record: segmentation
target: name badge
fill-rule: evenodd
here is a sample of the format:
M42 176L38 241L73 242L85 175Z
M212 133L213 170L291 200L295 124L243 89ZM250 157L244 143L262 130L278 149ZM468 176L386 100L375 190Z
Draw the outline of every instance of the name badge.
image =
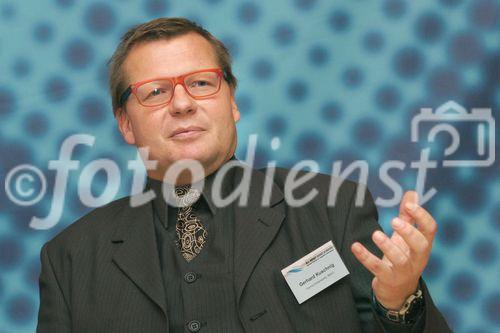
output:
M349 273L338 252L335 248L332 241L330 241L283 269L281 271L299 304L307 300L345 276Z

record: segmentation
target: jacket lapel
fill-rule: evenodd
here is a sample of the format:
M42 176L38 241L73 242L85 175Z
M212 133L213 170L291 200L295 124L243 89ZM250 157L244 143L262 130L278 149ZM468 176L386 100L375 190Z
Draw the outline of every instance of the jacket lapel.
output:
M151 202L138 207L134 207L124 210L111 241L117 247L112 260L134 284L138 286L154 303L158 305L166 316L166 302L160 267L160 265L153 223L152 207Z
M266 176L261 172L257 170L252 170L252 175L248 201L248 205L244 207L240 207L236 201L235 210L235 231L234 254L235 287L237 304L239 304L240 299L246 284L255 266L274 238L280 227L285 216L284 207L283 195L280 189L272 181L272 193L269 207L265 207L261 204L262 196L266 181ZM240 178L237 175L235 179Z
M285 216L285 208L282 192L272 180L270 205L266 207L261 204L263 192L266 185L266 177L262 172L252 169L251 181L248 202L247 206L239 207L237 201L235 208L234 270L234 274L237 303L238 304L246 284L255 266L278 232ZM128 209L123 213L111 241L117 248L113 256L113 261L133 283L137 285L153 302L159 306L166 316L166 303L154 230L151 202L144 205ZM236 179L241 176L241 172L249 167L236 168Z

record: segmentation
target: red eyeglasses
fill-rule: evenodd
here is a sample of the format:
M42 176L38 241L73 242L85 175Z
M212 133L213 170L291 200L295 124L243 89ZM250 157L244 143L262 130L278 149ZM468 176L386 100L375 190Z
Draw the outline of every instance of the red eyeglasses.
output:
M221 86L221 80L224 76L224 71L219 68L214 68L195 71L175 77L169 77L150 79L132 84L121 94L119 106L123 106L130 94L134 94L141 105L148 107L154 107L168 104L172 100L174 91L177 84L181 84L189 95L196 99L202 99L217 94Z

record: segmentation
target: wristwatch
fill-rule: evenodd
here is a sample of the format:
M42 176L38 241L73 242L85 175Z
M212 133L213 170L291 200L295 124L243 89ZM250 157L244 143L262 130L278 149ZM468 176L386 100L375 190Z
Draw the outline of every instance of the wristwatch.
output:
M417 291L408 297L401 308L402 309L396 310L390 310L386 308L381 304L377 300L373 292L372 293L373 303L374 303L377 314L387 319L392 322L402 324L414 324L422 312L424 307L424 301L423 294L420 288L418 288Z

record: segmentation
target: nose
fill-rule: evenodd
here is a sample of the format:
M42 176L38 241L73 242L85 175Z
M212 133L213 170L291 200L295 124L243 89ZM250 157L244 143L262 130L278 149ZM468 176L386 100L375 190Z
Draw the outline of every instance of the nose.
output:
M189 95L185 89L182 84L177 84L174 88L173 94L169 109L172 116L180 116L186 114L193 114L196 110L196 104L193 98Z

